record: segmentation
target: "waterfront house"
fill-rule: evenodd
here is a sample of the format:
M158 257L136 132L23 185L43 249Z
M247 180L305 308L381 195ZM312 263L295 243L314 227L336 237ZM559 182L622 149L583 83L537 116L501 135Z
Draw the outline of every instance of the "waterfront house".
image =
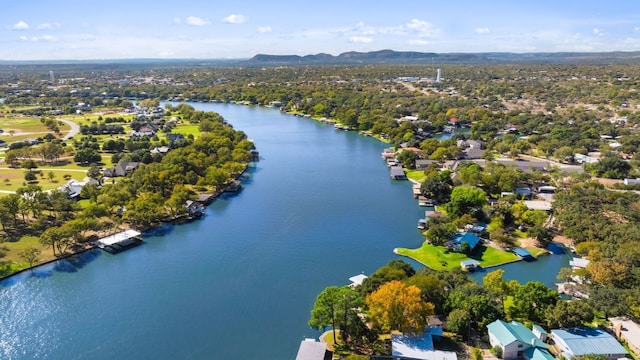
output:
M502 350L502 359L507 360L517 359L536 360L553 360L554 358L549 352L546 345L536 334L521 323L517 321L506 322L501 320L497 320L487 325L489 339L491 346Z
M312 339L303 339L299 347L297 355L295 359L298 360L332 360L332 353L327 348L327 344L323 342L319 342Z
M432 360L457 360L457 356L455 352L435 350L434 341L439 341L442 335L442 327L438 326L427 326L424 333L419 335L414 335L392 334L392 357L395 359L409 359Z
M455 233L450 240L445 244L450 248L456 250L460 250L460 248L463 243L467 243L472 251L480 242L480 238L476 235L470 232L462 232L460 233Z
M414 164L416 170L423 170L427 169L430 165L439 163L435 160L421 159L416 159Z
M580 328L560 329L551 330L551 335L554 342L565 358L570 359L578 356L589 355L602 355L612 360L615 359L624 358L628 353L620 343L611 335L602 329L585 327Z

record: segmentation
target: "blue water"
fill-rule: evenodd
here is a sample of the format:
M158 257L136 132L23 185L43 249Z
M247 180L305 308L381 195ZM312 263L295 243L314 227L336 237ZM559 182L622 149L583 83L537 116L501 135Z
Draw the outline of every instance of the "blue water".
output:
M162 227L146 234L144 244L115 256L97 251L84 254L76 260L43 267L6 280L0 288L0 359L254 359L293 359L302 338L319 335L306 324L315 298L326 286L346 284L348 277L364 272L369 274L395 257L391 250L396 247L419 247L423 240L416 228L416 221L425 215L411 195L411 185L407 182L390 180L387 167L379 156L386 144L351 132L337 131L331 126L270 109L227 104L193 103L197 109L216 111L255 141L262 160L244 175L244 189L236 195L222 197L209 206L203 219L189 224ZM557 274L557 263L535 272L528 270L539 263L521 265L522 272L540 276L542 272Z

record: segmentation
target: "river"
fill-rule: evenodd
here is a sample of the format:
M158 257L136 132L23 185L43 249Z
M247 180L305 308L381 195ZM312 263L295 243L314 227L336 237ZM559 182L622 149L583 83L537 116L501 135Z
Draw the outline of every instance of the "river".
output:
M353 132L336 131L332 126L282 113L274 109L227 104L192 103L199 110L216 111L255 142L262 159L243 176L244 189L236 195L220 198L209 206L203 219L189 224L167 226L145 235L143 245L115 255L94 251L71 262L65 261L5 280L0 288L0 358L5 359L224 359L293 359L303 337L316 337L319 333L306 325L317 293L327 286L347 284L349 277L363 272L368 274L397 256L392 253L394 247L419 247L423 239L414 226L423 213L412 198L410 183L390 180L387 168L379 156L385 144ZM540 272L528 271L530 264L512 264L509 272L539 277ZM546 273L556 274L556 264L545 268Z

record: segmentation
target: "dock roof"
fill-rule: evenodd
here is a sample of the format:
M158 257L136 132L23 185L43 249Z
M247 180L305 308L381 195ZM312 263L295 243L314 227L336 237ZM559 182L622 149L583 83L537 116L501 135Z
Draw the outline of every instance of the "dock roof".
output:
M104 246L108 246L113 245L139 236L142 234L138 231L130 229L98 240L98 243Z
M519 248L514 248L513 251L515 254L523 258L528 257L533 257L531 253L527 250L523 248L517 247Z

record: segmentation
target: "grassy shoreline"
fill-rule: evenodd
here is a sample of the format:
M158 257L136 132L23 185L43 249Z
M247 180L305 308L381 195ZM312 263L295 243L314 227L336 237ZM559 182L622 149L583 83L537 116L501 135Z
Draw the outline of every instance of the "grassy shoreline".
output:
M416 249L400 248L393 249L395 254L408 257L434 270L452 270L460 266L460 262L473 259L479 261L482 268L490 268L522 260L513 253L496 249L490 246L480 245L468 256L464 254L450 251L445 246L435 246L425 242L421 247Z

